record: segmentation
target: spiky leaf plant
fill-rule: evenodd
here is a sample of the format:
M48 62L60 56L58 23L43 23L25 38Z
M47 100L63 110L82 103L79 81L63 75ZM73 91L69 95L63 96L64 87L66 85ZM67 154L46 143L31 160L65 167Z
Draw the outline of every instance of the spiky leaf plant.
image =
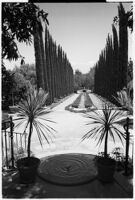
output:
M97 145L101 145L101 144L104 140L104 156L107 157L108 157L108 137L110 136L113 140L115 143L116 136L115 138L116 134L122 143L123 145L123 141L122 138L126 139L125 138L125 134L119 129L121 125L119 119L126 115L125 114L123 111L119 110L113 110L106 104L105 104L102 110L92 110L90 114L86 114L86 117L89 118L90 122L86 124L89 125L94 125L94 127L92 127L90 131L89 131L82 137L82 141L91 137L96 139L97 141L98 139Z
M52 142L52 136L54 136L54 132L56 132L52 127L48 125L48 122L56 123L55 122L50 120L51 119L47 119L45 115L51 111L44 106L46 106L46 102L48 95L48 93L46 93L42 90L37 91L37 90L32 89L27 95L27 97L20 102L18 106L18 112L17 119L15 119L18 123L17 122L16 127L20 126L20 125L24 124L24 134L26 133L26 129L29 128L28 141L27 147L27 151L28 157L30 157L31 147L31 138L33 131L33 129L34 127L36 131L41 145L42 145L42 136L43 136L49 145L51 139Z
M131 115L133 114L133 109L132 100L128 92L128 89L127 88L123 88L121 91L117 92L117 97L113 96L120 105L124 108L128 110Z

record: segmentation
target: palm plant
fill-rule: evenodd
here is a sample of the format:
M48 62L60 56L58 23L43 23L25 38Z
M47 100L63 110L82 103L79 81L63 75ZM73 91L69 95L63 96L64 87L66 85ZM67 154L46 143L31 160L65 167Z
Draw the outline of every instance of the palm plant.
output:
M18 107L18 116L16 120L19 122L16 125L16 127L21 126L19 125L25 124L24 129L24 134L26 133L26 129L29 128L28 141L27 147L27 151L28 157L30 157L31 147L31 137L33 132L33 128L35 128L36 131L41 145L42 145L42 136L43 136L49 145L51 139L52 142L52 137L50 136L54 136L54 132L56 132L53 128L49 126L46 122L51 122L56 123L47 118L43 115L45 115L51 111L45 107L47 98L48 97L48 93L46 93L42 90L37 91L37 90L32 89L28 94L26 98L21 101Z
M101 112L98 110L92 110L90 114L86 114L86 117L92 120L91 122L87 123L87 125L93 125L95 126L82 137L82 141L91 137L95 137L95 139L98 139L97 145L101 145L101 144L104 140L104 157L108 157L108 137L110 136L113 140L115 143L115 133L123 144L123 142L122 138L126 139L125 138L125 134L120 131L120 123L119 119L123 116L125 116L125 114L123 111L119 110L113 110L106 104L105 104Z

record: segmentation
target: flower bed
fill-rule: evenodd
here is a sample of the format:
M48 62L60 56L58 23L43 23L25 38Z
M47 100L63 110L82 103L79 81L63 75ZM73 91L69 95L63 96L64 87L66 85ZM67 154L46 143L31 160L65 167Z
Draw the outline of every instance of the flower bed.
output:
M89 108L89 107L93 106L93 104L87 92L85 94L85 108Z
M84 112L89 112L94 109L95 109L95 107L92 102L87 92L84 93L84 92L80 94L73 103L67 106L66 107L65 109L70 111L73 112L77 113L79 112L86 113ZM84 108L79 108L79 106L81 102L82 95L84 95L85 100L84 101Z
M72 104L71 106L74 108L78 108L78 107L80 103L81 98L83 94L84 93L81 93Z

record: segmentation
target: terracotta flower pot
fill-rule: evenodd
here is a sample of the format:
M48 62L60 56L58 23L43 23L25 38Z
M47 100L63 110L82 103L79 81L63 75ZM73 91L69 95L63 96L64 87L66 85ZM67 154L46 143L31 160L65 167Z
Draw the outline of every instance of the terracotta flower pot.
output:
M40 159L33 157L27 158L29 157L24 157L26 158L19 159L17 162L17 167L19 172L20 178L20 182L23 183L34 183L35 181L36 176L37 172L37 169L39 165L40 161Z
M113 178L115 170L115 160L114 160L110 158L108 158L100 157L100 159L99 157L97 161L98 175L98 179L102 181L103 182L112 182L113 180Z

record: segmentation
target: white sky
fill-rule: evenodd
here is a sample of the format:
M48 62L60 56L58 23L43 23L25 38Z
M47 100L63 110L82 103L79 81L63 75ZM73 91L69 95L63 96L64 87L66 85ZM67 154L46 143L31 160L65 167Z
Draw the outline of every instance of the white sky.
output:
M67 56L74 70L77 69L86 74L92 66L97 62L99 55L101 51L105 46L108 33L112 34L112 30L111 25L113 21L114 16L118 15L118 8L117 10L118 3L42 3L38 4L42 10L43 9L49 13L48 18L50 24L49 27L50 32L54 40L56 40L56 43L61 45L63 49L67 54ZM35 62L34 53L34 49L33 45L27 46L24 44L19 44L19 50L21 54L25 57L25 62L30 64ZM12 69L16 65L20 65L20 60L17 62L6 62L7 69ZM123 3L125 10L129 10L132 3ZM131 38L129 44L129 53L132 58L131 51Z

